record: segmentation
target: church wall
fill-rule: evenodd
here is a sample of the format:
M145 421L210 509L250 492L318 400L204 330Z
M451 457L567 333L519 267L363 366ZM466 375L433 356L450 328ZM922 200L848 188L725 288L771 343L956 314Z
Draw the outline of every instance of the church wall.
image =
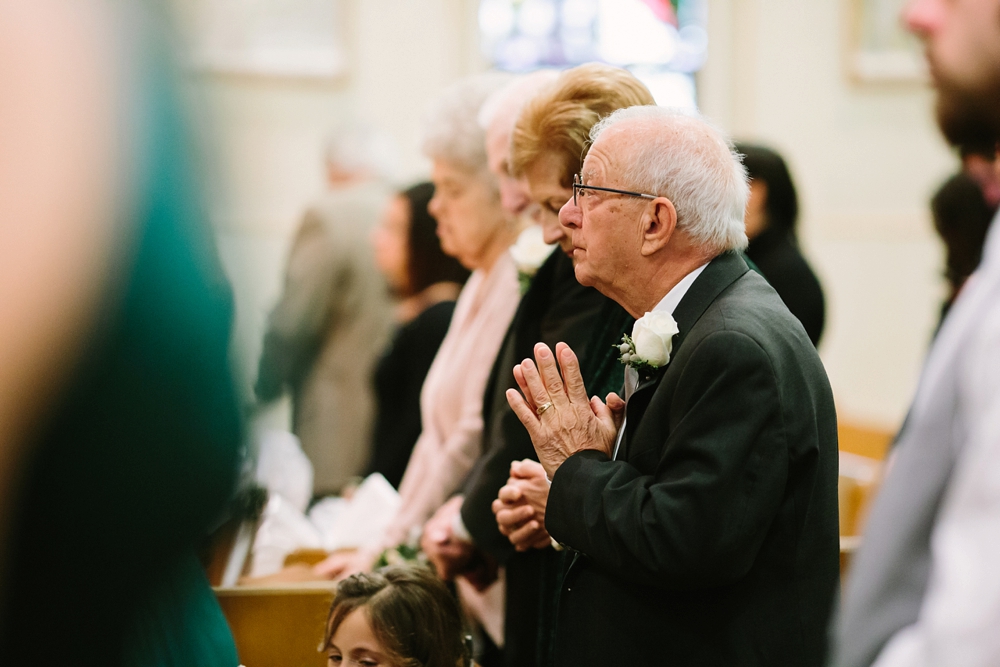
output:
M958 165L939 137L931 117L932 94L921 85L860 85L850 81L843 66L846 0L819 2L795 0L709 0L709 60L699 77L700 104L705 112L738 138L766 142L785 153L799 186L802 203L801 235L803 246L825 286L828 298L828 325L821 349L843 417L884 428L896 428L906 411L934 325L943 290L940 279L941 252L930 225L927 202L936 184ZM344 0L345 30L349 60L347 75L332 81L192 73L187 77L196 98L210 110L219 196L212 207L222 255L236 289L238 363L248 385L253 376L266 314L280 291L280 273L289 240L304 206L323 189L321 148L329 131L347 117L360 117L392 133L402 153L401 175L415 178L427 172L417 146L421 109L447 82L484 67L476 49L476 0Z
M820 349L834 388L840 417L894 430L905 415L935 325L944 288L941 280L942 252L930 220L928 201L936 186L958 166L932 122L932 91L920 84L860 84L850 79L844 66L848 1L804 2L800 0L710 0L710 57L699 79L702 110L739 138L770 144L784 154L797 182L801 201L800 234L804 249L824 284L828 300L828 323Z
M257 76L188 70L185 78L194 103L208 117L202 129L209 149L212 201L211 217L218 234L220 255L233 284L236 300L236 363L248 395L254 379L267 314L281 291L281 273L290 241L306 205L324 191L323 148L331 130L355 118L387 132L397 141L401 159L399 177L405 182L426 175L428 167L420 155L418 143L422 110L440 89L466 72L482 68L475 51L475 3L464 0L341 0L348 65L345 75L334 79ZM287 409L278 409L270 422L280 425L287 420Z

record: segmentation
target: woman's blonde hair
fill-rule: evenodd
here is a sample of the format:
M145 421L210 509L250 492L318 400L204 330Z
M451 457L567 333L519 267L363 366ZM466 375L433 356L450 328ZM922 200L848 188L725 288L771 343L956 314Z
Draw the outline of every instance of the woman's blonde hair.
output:
M656 104L652 95L643 83L627 70L599 63L592 63L569 69L562 73L552 86L535 96L523 109L512 134L510 166L513 176L521 177L543 154L555 154L563 163L562 184L567 187L571 184L573 175L580 171L589 143L590 130L599 120L617 110L633 106Z

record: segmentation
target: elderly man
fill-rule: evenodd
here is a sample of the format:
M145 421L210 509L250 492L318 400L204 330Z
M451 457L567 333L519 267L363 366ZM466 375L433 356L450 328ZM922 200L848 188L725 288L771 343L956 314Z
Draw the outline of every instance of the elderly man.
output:
M639 320L621 349L626 368L625 401L611 393L606 402L588 398L575 353L565 345L535 347L535 363L527 359L513 369L524 396L509 389L507 399L527 429L551 484L544 522L551 536L576 554L563 584L557 632L557 665L814 665L822 663L826 622L838 580L837 435L832 395L823 367L803 328L772 289L735 253L747 244L742 218L748 191L745 173L727 141L703 120L656 107L635 107L614 113L592 130L593 142L571 200L561 209L560 220L571 231L577 279L614 299Z
M1000 665L1000 573L1000 404L1000 237L995 219L986 238L981 264L960 292L941 327L928 356L910 414L895 447L889 472L868 521L865 542L853 564L837 629L833 664L845 667L897 667L922 665L980 667ZM910 3L903 16L912 31L924 39L938 95L938 122L946 138L954 145L994 143L1000 138L1000 3L996 0L924 0Z

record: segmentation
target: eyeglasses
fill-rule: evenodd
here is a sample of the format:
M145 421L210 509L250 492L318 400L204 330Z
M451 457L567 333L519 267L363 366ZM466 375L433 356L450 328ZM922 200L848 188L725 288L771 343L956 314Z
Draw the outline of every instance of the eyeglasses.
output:
M578 191L583 190L593 190L614 193L629 196L639 197L649 199L654 199L658 196L649 194L611 188L586 185L582 184L582 178L580 174L574 175L573 190L573 200L574 206L579 206L578 201Z

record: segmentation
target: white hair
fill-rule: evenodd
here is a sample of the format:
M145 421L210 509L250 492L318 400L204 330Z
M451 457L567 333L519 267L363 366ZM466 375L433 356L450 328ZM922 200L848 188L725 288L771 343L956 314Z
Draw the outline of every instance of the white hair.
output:
M485 147L485 132L478 122L479 111L487 98L510 80L510 75L493 73L466 77L446 88L432 105L426 115L422 145L423 153L433 160L438 159L455 164L470 171L485 170L488 164Z
M596 144L601 135L615 127L627 134L627 144L617 156L623 156L622 175L628 183L620 186L670 199L677 211L678 227L691 236L694 241L716 252L745 249L748 243L744 219L749 192L748 178L738 154L727 136L703 117L690 111L653 106L637 106L618 110L598 122L591 130L591 142Z
M513 127L522 108L543 88L555 82L559 75L557 70L542 69L531 73L518 76L491 95L483 104L478 115L478 123L482 129L489 130L491 124L498 119L509 120L510 129Z
M360 123L349 123L332 132L326 144L324 156L328 164L344 172L354 174L366 174L381 180L391 182L397 179L400 156L396 145L392 138L386 134Z

